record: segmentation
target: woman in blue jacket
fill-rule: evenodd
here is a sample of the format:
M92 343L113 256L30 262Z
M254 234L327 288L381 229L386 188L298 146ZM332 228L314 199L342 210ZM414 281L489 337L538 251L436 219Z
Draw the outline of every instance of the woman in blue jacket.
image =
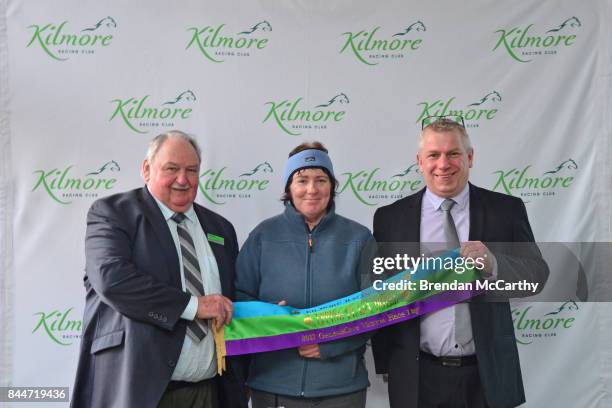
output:
M299 308L308 308L349 295L362 289L362 283L360 259L372 249L373 237L367 228L353 221L336 214L334 210L334 197L337 184L327 149L319 142L299 144L290 154L284 175L285 193L283 197L285 208L283 213L262 222L250 234L237 257L236 290L238 300L253 300L290 305ZM368 334L331 342L302 346L297 349L289 349L252 355L247 383L251 390L253 408L276 407L292 408L309 406L343 408L365 407L366 390L369 384L363 357Z

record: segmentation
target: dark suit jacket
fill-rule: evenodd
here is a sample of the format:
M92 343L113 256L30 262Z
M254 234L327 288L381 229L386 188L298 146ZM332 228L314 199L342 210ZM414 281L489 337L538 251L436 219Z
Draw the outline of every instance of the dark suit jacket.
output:
M544 284L548 275L548 268L535 244L503 245L493 243L523 242L534 242L523 201L517 198L497 193L470 185L470 224L469 239L482 241L487 244L496 257L498 264L498 278L513 282L521 279ZM469 304L479 370L486 400L492 408L517 406L525 401L520 365L509 304L506 300L494 302L483 302L484 298L478 297ZM392 408L417 407L418 399L420 332L420 319L416 318L387 328L376 334L373 339L373 349L377 373L389 373L389 400ZM374 236L383 249L386 243L406 243L408 252L419 251L419 246L414 244L420 242L421 205L425 189L415 194L378 209L374 217Z
M191 297L181 289L178 254L169 229L157 204L146 188L142 188L100 199L92 204L87 217L86 247L86 273L84 279L86 298L80 354L71 406L87 408L156 407L169 382L180 354L186 331L186 320L179 318ZM224 238L224 245L210 242L218 266L223 296L234 298L234 270L238 247L234 228L226 219L194 203L195 211L204 231ZM231 369L217 381L222 399L230 395L235 401L222 400L222 407L246 407L246 401L242 401L241 384L233 375L238 373Z

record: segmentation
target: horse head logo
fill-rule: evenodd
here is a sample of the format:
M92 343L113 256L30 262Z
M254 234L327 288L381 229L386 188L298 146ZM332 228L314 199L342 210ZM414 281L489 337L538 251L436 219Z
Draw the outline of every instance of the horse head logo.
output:
M564 161L555 168L554 170L548 171L542 174L554 174L564 169L573 170L579 169L577 164L573 159L569 158L569 159Z
M266 161L257 165L255 168L248 172L239 175L239 177L250 176L254 175L257 173L272 173L273 169L271 165Z
M162 104L163 105L175 104L182 101L187 101L192 102L197 100L197 99L194 93L190 90L186 90L177 96L174 100L168 101Z
M501 102L502 98L499 92L495 91L493 91L486 95L477 102L467 105L470 106L478 106L483 104L487 101L497 102Z
M103 165L97 170L86 174L86 176L98 175L102 173L107 170L112 171L120 171L120 167L118 163L116 161L112 160Z
M331 99L327 102L327 103L315 106L315 108L329 107L335 103L343 104L347 104L350 103L349 99L347 95L343 93L341 93L336 95Z
M411 172L413 172L416 174L421 174L421 172L418 166L418 163L414 163L405 170L399 173L392 176L392 178L396 178L403 177L407 175Z
M582 25L580 21L577 17L573 16L573 17L567 19L556 28L547 31L547 33L556 32L560 31L564 28L567 27L574 28L581 27Z
M572 311L579 310L579 308L578 304L574 301L568 301L564 303L556 310L556 311L545 314L545 316L551 315L555 315L560 313L564 310Z
M426 31L426 28L424 24L420 21L415 21L417 22L413 23L407 27L404 31L399 32L393 35L393 37L398 36L402 36L406 35L410 32L413 31L422 32Z
M247 35L252 33L258 30L266 32L268 32L272 31L272 27L268 21L265 20L258 23L252 27L248 30L238 33L239 34L243 34Z
M103 26L110 28L114 28L118 27L116 22L112 17L108 16L99 21L92 27L86 28L81 31L94 31Z

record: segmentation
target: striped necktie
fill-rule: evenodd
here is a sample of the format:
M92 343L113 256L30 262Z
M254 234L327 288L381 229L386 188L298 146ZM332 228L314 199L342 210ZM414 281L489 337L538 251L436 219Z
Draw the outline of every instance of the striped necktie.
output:
M204 296L204 291L202 277L193 239L189 233L185 221L188 218L182 213L176 213L170 218L177 223L177 231L178 233L186 288L188 293L194 296ZM196 318L187 324L187 335L196 343L203 339L206 335L208 330L207 322Z

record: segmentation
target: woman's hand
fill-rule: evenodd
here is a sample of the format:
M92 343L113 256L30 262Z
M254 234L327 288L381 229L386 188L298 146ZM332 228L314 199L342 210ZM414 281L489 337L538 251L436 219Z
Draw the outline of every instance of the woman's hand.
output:
M309 358L320 359L320 350L318 344L313 344L309 345L305 345L298 347L298 352L301 357L305 358ZM286 306L287 302L283 299L284 300L279 301L278 306Z
M318 344L311 344L309 345L305 345L298 347L298 352L301 357L308 358L319 359L321 358L320 353L320 349Z

